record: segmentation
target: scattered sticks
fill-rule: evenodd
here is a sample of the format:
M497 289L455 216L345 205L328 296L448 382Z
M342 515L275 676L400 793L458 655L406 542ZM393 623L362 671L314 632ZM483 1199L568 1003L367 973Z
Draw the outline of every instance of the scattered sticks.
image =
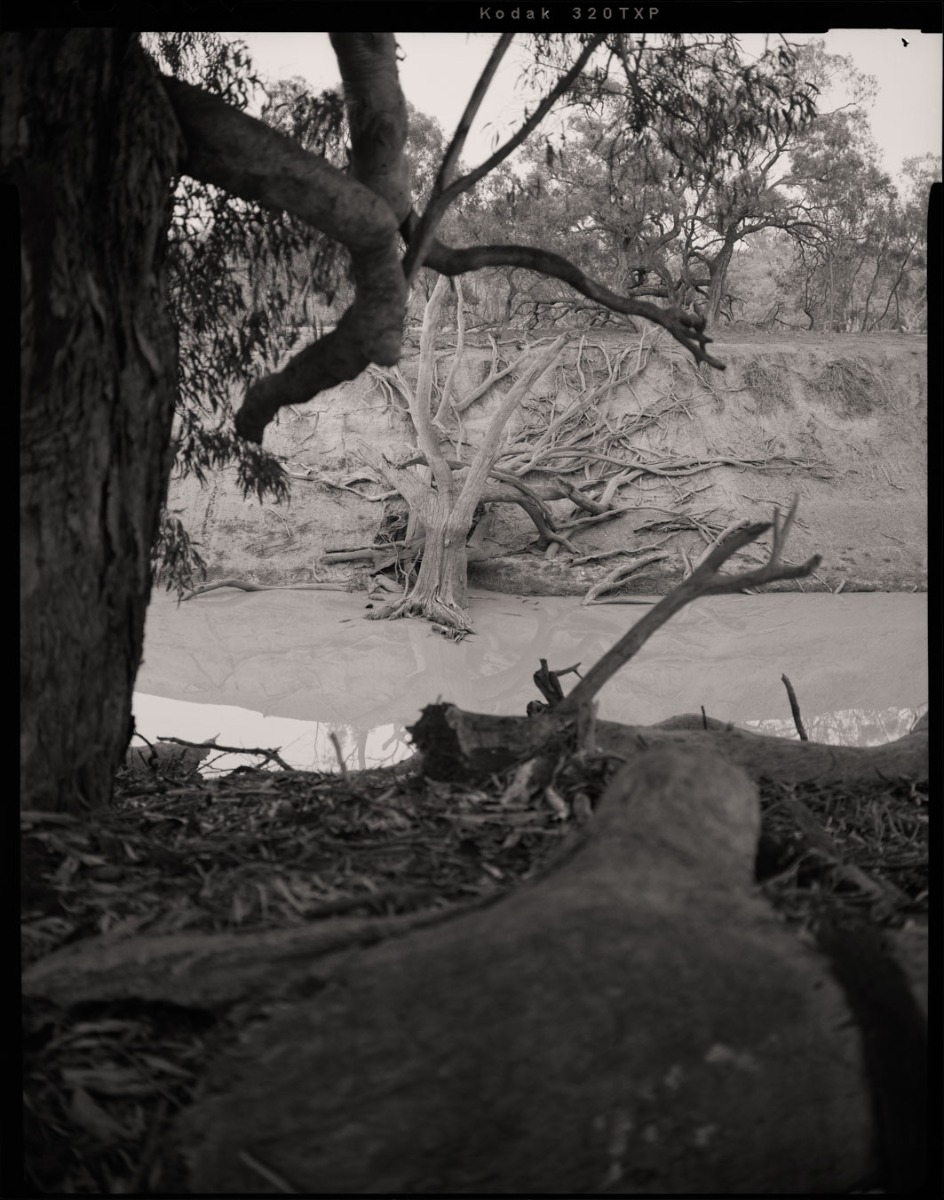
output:
M235 754L257 756L262 758L263 762L272 761L284 770L291 771L293 768L281 758L277 750L269 748L255 748L239 746L228 746L222 745L215 741L195 742L168 735L158 735L158 743L170 743L193 749L202 749L219 754L231 753Z

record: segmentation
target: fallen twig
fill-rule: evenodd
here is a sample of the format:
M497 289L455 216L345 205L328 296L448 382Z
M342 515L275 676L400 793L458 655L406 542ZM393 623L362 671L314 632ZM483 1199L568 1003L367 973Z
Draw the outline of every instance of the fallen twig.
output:
M219 753L230 753L243 755L262 756L264 761L273 761L286 771L294 769L281 758L277 750L273 749L221 745L215 741L195 742L171 736L158 735L158 742L171 743L194 749L205 749Z
M714 539L710 540L708 545L705 550L693 563L693 569L697 569L707 558L713 549L724 541L737 530L742 528L751 523L747 520L743 519L729 525L718 534ZM699 523L699 530L703 532L701 525ZM692 518L694 523L696 518Z

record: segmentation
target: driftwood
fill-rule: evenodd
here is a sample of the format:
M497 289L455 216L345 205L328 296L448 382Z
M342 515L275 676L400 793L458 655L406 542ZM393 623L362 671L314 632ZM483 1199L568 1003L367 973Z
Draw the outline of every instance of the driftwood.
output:
M628 726L606 721L595 722L595 751L631 762L647 749L656 746L705 749L744 769L753 781L767 780L787 784L807 782L844 782L850 784L903 777L919 780L928 779L928 734L925 728L883 745L872 747L850 747L798 741L741 730L716 720L686 713L653 726ZM574 721L560 714L560 708L532 717L498 716L465 712L449 704L429 705L409 732L423 756L424 771L434 779L480 778L550 752L559 752L575 729Z
M841 928L825 931L823 953L795 938L751 886L760 810L755 789L744 773L706 751L651 749L610 783L587 843L556 871L491 906L349 956L329 977L294 963L298 986L257 1007L239 1040L221 1052L193 1106L180 1114L176 1137L191 1193L406 1194L833 1194L876 1185L906 1191L922 1179L926 1030L901 973L880 947Z
M785 517L775 507L772 521L749 524L733 529L728 536L713 546L694 571L650 609L592 668L556 710L560 715L576 716L588 708L601 687L635 655L656 631L687 604L701 596L738 593L748 588L783 580L804 578L814 572L821 560L817 554L799 566L785 563L782 556L799 505L796 495ZM768 531L773 530L769 559L760 567L735 575L722 574L720 568L732 555Z
M186 601L220 588L232 588L248 592L256 592L276 590L327 590L347 592L353 590L349 584L329 582L305 583L286 585L260 585L247 580L227 579L199 586L187 595L182 597L182 601Z

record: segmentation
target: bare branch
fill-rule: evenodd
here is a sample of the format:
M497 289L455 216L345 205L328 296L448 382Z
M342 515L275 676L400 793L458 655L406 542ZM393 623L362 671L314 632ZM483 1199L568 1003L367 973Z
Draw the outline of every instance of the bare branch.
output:
M513 490L487 489L480 497L481 501L518 504L526 512L533 522L541 540L546 543L560 545L572 555L579 554L579 550L565 535L560 532L542 504L527 494L520 494Z
M277 750L273 748L257 748L221 745L214 740L199 742L195 742L168 735L159 735L157 740L161 743L170 743L193 749L202 749L219 754L235 754L257 756L262 756L264 761L273 761L284 770L291 771L292 767L281 758Z
M507 421L540 376L555 364L568 338L564 334L535 355L502 399L501 403L489 422L481 443L473 456L468 475L460 492L456 510L456 518L470 523L475 505L497 456L499 439Z
M512 244L452 248L434 238L426 255L425 265L447 276L455 276L486 267L505 266L524 268L565 282L581 294L609 309L623 314L642 317L664 328L700 362L705 362L719 370L725 370L725 364L707 353L704 347L713 340L704 333L705 319L676 308L662 308L643 300L620 295L594 280L568 260L551 251Z
M458 277L455 281L457 308L456 321L457 327L456 346L445 382L443 385L439 404L433 420L433 424L440 427L446 411L450 404L450 399L455 387L455 382L464 353L465 343L465 305L461 281Z
M449 204L491 171L521 144L540 123L558 98L567 91L578 77L592 54L605 38L602 34L591 38L571 68L540 103L535 111L522 125L517 132L481 165L446 187L440 195L434 195L418 222L405 221L400 231L408 242L408 250L403 262L403 270L408 282L412 282L420 266L429 265L426 260L434 240L437 227Z
M809 739L803 723L798 701L792 683L786 674L782 674L781 679L785 686L787 693L795 726L801 741L808 741Z
M715 547L725 542L730 535L737 530L751 523L745 519L742 519L732 523L723 529L708 545L703 553L694 561L693 570L697 569L711 553Z
M734 531L726 541L715 546L697 569L644 615L592 668L556 711L562 715L574 715L597 694L601 687L640 650L647 640L675 613L699 596L737 592L748 586L807 576L814 571L821 561L817 554L800 566L783 566L781 556L798 504L796 496L787 515L782 521L778 509L774 510L772 549L768 561L763 567L735 577L719 573L718 568L737 551L755 540L772 527L770 523L755 523Z
M452 172L458 164L468 133L500 63L513 39L514 34L502 34L495 46L477 82L459 122L442 162L431 192L431 201L442 195L446 188Z

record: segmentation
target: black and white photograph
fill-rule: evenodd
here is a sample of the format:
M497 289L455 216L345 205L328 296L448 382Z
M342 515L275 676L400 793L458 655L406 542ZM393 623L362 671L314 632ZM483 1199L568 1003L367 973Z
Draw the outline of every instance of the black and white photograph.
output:
M19 921L20 1080L5 1124L1 1195L935 1195L941 1192L941 910L935 883L929 690L941 671L929 653L929 574L937 570L941 431L942 5L461 5L189 5L179 25L298 16L397 24L404 32L129 30L114 22L176 19L178 8L38 5L0 30L0 160L20 397L20 811L11 878Z

